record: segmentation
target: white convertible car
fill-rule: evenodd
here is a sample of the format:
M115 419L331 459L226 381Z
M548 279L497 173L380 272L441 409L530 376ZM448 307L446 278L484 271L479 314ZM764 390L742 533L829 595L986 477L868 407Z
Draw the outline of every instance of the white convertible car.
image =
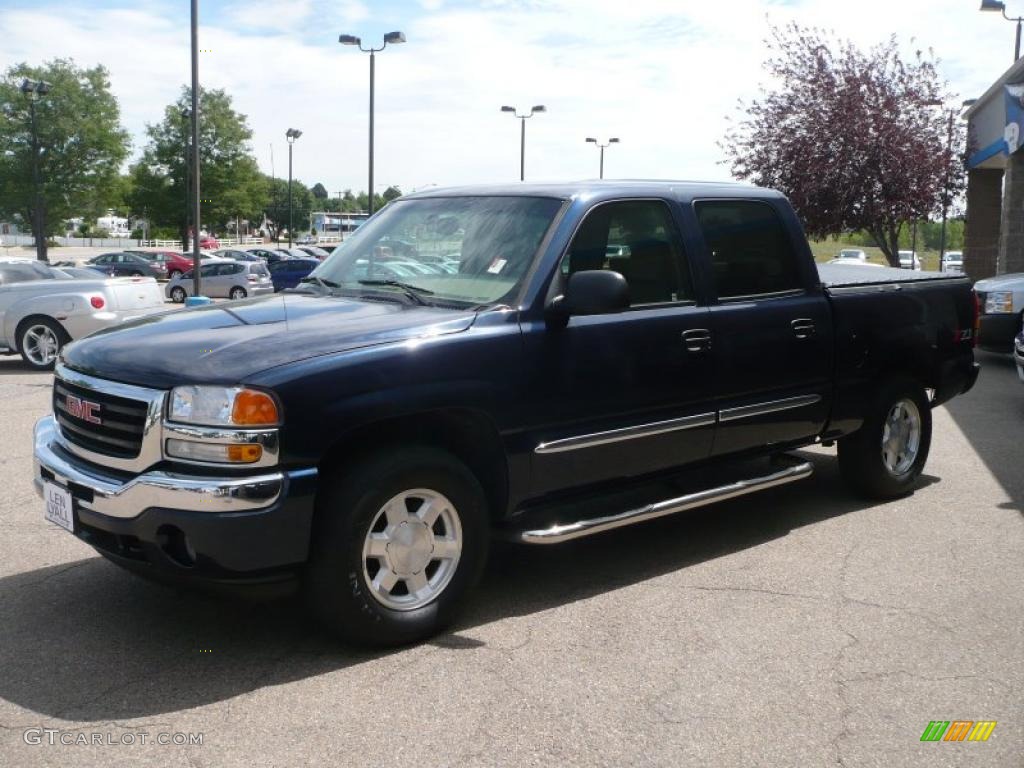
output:
M165 309L162 292L154 277L108 277L97 271L94 277L72 277L67 272L33 260L0 260L0 354L20 354L30 366L42 370L52 369L62 347L67 343L99 329Z

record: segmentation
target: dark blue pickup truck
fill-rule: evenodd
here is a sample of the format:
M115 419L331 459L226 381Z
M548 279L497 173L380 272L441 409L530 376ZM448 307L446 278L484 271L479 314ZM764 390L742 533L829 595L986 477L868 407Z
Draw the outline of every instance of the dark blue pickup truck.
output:
M812 466L790 450L836 441L841 472L858 493L886 499L911 491L929 453L932 408L971 388L978 374L972 352L979 309L965 277L856 266L817 269L798 220L782 194L749 186L679 182L589 182L432 190L393 202L364 225L295 289L277 295L153 316L67 345L54 373L53 412L35 430L36 481L48 517L126 568L162 579L251 588L299 585L316 615L345 638L384 646L423 639L449 623L479 576L494 537L535 545L555 544L805 478Z

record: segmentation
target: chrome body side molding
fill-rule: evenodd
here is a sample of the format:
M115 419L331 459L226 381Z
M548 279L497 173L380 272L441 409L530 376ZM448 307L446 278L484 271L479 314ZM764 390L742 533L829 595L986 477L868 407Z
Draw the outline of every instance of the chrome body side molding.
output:
M536 454L547 454L582 449L615 442L648 437L665 433L713 425L716 420L715 412L701 414L618 429L561 439L539 444L535 449Z
M821 401L821 395L805 395L733 408L723 409L719 412L719 422L725 422L777 412L812 405Z

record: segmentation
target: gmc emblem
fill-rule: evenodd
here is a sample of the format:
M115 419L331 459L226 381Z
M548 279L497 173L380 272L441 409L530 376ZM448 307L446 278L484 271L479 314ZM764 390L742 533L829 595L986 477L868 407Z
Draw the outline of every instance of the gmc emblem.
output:
M68 393L66 396L66 408L69 415L84 421L95 424L101 424L102 422L98 415L101 407L99 403L83 400Z

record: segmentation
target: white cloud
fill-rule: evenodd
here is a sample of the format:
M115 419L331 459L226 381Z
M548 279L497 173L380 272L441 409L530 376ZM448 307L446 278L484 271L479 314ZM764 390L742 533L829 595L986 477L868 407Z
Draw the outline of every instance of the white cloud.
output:
M423 0L398 9L355 1L283 3L261 0L201 18L201 78L205 86L226 88L255 131L253 145L261 165L269 172L269 144L274 143L278 176L286 172L285 128L296 127L305 132L295 148L295 175L308 183L322 181L330 190L366 188L368 57L336 42L338 32L362 33L368 43L396 26L407 33L409 44L389 47L377 57L377 188L397 183L403 187L516 179L519 166L519 122L498 111L500 106L545 104L550 112L530 119L527 125L527 178L579 178L597 175L597 149L583 142L586 136L620 136L622 143L606 151L606 176L727 178L718 146L737 101L757 94L768 24L794 20L833 29L866 47L896 33L907 51L932 47L942 60L941 70L962 98L979 95L1012 61L1013 26L958 0L863 0L855 4L815 1L732 0L729 4L670 0L510 0L477 4ZM142 146L144 123L157 121L189 77L189 27L179 5L135 4L129 9L89 8L66 0L63 4L0 10L0 29L6 31L0 66L67 56L84 65L104 62L121 103L124 123Z

